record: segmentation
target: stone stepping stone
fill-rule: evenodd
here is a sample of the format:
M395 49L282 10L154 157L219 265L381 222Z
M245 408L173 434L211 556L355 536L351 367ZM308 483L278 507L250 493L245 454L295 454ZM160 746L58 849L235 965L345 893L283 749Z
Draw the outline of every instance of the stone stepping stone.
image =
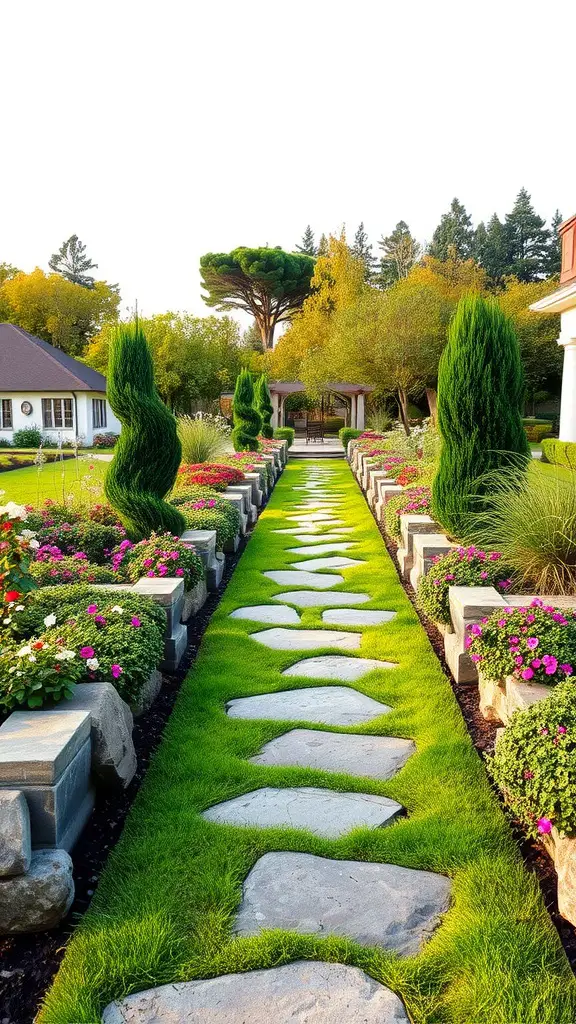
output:
M393 663L374 659L358 658L348 658L344 656L330 655L323 655L318 657L301 660L283 671L282 676L297 676L314 679L335 679L348 682L356 681L368 672L377 669L388 669L398 667Z
M227 975L200 981L167 984L136 993L108 1005L102 1017L103 1024L158 1024L162 1021L185 1024L270 1024L272 1010L276 1024L405 1024L409 1024L409 1019L398 996L359 969L340 964L311 961L298 961L280 967Z
M389 824L403 811L402 805L388 798L369 794L337 792L322 788L308 787L277 788L266 787L218 804L203 812L202 817L215 823L238 826L267 828L284 827L307 830L318 836L336 839L358 827L377 828Z
M257 622L275 624L300 624L300 617L294 609L279 605L258 605L256 606L248 606L237 609L230 614L230 618L246 620Z
M324 622L335 625L356 626L369 626L378 625L392 620L395 616L397 612L389 611L367 610L344 608L333 608L323 612L322 617Z
M293 729L267 743L259 754L249 760L254 764L284 767L302 767L342 773L380 780L387 780L393 777L403 766L416 749L414 743L410 740L394 737L335 733L304 729Z
M251 638L271 649L278 650L313 650L326 647L336 647L347 650L356 650L361 644L361 634L333 630L311 629L288 629L276 628L250 634Z
M320 527L316 524L305 524L299 525L295 524L294 526L284 529L277 529L271 532L278 534L292 534L305 533L309 535L320 534Z
M309 546L304 546L286 549L288 553L292 553L310 555L320 555L332 551L347 551L350 547L354 546L354 542L326 542L328 543L312 544Z
M231 718L311 722L317 724L340 726L352 726L366 723L390 711L390 707L348 687L328 686L317 686L232 699L227 705L227 713Z
M344 578L336 574L321 574L312 572L280 570L276 571L267 571L262 574L279 585L311 587L319 589L327 589L343 582Z
M292 563L292 568L308 571L314 571L322 569L341 568L346 568L355 566L365 564L365 560L352 559L345 556L336 556L332 557L323 557L307 560L303 562Z
M371 596L367 594L347 592L327 593L316 593L304 590L302 591L292 591L274 595L271 599L275 601L283 601L289 604L293 604L299 607L308 607L332 605L349 605L362 604L371 600Z
M241 905L234 924L235 933L243 936L260 934L264 929L281 929L304 934L338 935L352 939L366 946L378 946L393 950L403 956L416 955L439 924L441 917L449 908L451 883L444 875L389 864L334 860L298 852L275 852L266 854L257 861L245 880Z

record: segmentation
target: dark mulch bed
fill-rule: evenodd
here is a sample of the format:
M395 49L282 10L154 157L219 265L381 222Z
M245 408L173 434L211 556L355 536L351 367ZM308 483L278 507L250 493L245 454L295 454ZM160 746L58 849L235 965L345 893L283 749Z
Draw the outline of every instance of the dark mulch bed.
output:
M576 972L576 928L563 918L558 911L556 872L551 859L544 849L534 840L527 838L521 825L511 814L508 807L503 803L499 790L494 787L508 820L526 866L536 877L540 885L546 907L557 930L572 969ZM456 684L445 662L443 636L433 623L424 616L416 606L414 588L399 575L400 581L414 606L423 627L438 658L454 692L475 747L481 755L493 752L498 724L485 720L479 709L479 691L476 685ZM399 570L396 554L397 547L390 539L381 526L379 526L382 537L395 566Z
M162 689L150 710L135 721L133 737L138 758L138 770L126 791L98 795L95 809L73 852L75 889L75 899L69 915L57 929L43 933L0 938L0 1024L32 1024L42 999L57 971L68 941L88 907L109 853L119 838L125 818L145 776L152 756L159 743L183 681L196 656L204 632L245 546L244 540L235 554L227 556L224 575L218 593L210 594L204 607L191 621L188 628L188 648L176 674L165 676Z

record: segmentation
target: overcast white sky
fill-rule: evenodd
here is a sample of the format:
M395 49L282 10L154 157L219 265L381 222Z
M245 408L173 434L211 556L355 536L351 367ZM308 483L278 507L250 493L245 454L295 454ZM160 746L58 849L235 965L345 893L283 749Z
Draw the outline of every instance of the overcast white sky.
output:
M209 313L200 296L198 260L205 251L227 251L238 245L279 245L292 250L309 221L318 234L345 226L351 236L362 219L373 243L403 218L420 240L427 239L456 194L476 221L509 210L521 185L527 186L538 212L549 219L557 206L566 218L576 211L576 125L574 116L576 3L572 1L484 0L480 5L453 0L399 2L360 0L234 0L195 2L132 0L0 0L2 114L0 124L0 258L28 270L43 266L65 238L76 232L100 267L96 275L121 284L123 307L137 301L145 315L170 309Z

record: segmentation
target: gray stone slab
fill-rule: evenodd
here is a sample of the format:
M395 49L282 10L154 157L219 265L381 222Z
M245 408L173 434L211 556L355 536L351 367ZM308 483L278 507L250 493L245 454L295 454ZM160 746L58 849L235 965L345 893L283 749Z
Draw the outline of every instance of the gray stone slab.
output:
M332 605L353 605L366 603L371 600L370 595L366 594L338 591L340 592L326 593L307 591L292 591L274 595L271 599L277 601L283 601L289 604L293 604L299 607L308 607Z
M165 985L134 994L111 1004L104 1011L101 1024L238 1024L293 1024L409 1024L409 1019L399 998L389 989L380 984L359 969L340 964L309 961L301 961L270 969L232 974L206 980Z
M439 924L441 917L449 908L451 882L444 875L387 864L334 860L303 853L279 852L266 854L257 861L245 881L242 902L234 924L235 933L243 936L260 934L263 930L279 928L304 934L336 935L350 938L366 946L382 946L404 956L416 955Z
M107 786L118 786L125 788L133 778L137 767L137 760L132 736L133 726L133 716L129 707L122 699L113 685L107 682L83 683L77 686L70 702L73 708L89 711L91 718L91 763L94 774Z
M94 804L94 794L90 779L91 763L91 742L88 738L54 784L50 785L21 782L18 787L24 795L29 808L32 846L71 849L91 814Z
M332 625L357 626L368 626L379 625L395 618L396 612L390 611L368 610L345 608L334 608L323 612L322 617L323 621Z
M247 606L237 609L230 614L230 618L246 620L257 622L275 624L298 624L300 621L300 617L294 609L282 606L270 605L258 605L254 606Z
M217 591L222 580L225 566L225 557L223 553L217 552L215 556L208 566L206 572L206 581L208 590L211 592Z
M91 721L89 711L67 710L64 704L54 709L13 712L0 728L0 785L15 784L10 787L21 789L21 782L51 784L58 779L90 735Z
M293 729L267 743L259 754L250 759L255 764L286 767L291 766L302 767L342 773L380 780L390 779L397 773L416 749L414 743L410 740L395 737L326 732L304 729Z
M196 553L202 560L205 568L208 568L215 556L216 550L216 541L217 535L215 530L186 530L181 536L182 540L193 544Z
M315 787L303 787L283 788L266 787L218 804L203 812L202 817L212 822L239 826L268 828L283 827L307 830L318 836L335 839L358 827L376 828L390 823L402 810L402 806L394 800L371 794L337 792Z
M361 644L361 634L334 630L310 629L289 629L275 628L250 634L252 639L271 649L278 650L313 650L326 647L335 647L348 650L356 650Z
M340 552L345 551L354 546L354 542L348 541L349 542L327 541L329 542L318 544L301 546L287 549L288 553L303 554L312 556L317 555L323 555L332 551Z
M308 560L303 562L292 563L292 567L300 570L311 571L326 569L330 569L347 568L363 564L365 560L351 559L345 556L327 556Z
M33 853L29 870L24 874L0 880L0 934L15 934L42 931L55 927L66 916L74 897L74 887L71 857L62 849L50 850L40 850Z
M188 646L188 635L186 625L178 623L171 636L165 638L164 649L164 657L159 667L161 671L171 672L176 670Z
M390 707L348 687L330 686L317 686L232 699L227 706L227 712L230 717L246 719L260 719L309 722L337 726L351 726L366 723L390 711Z
M32 854L29 811L23 793L18 790L6 790L0 789L0 878L10 876L22 874L28 870Z
M328 589L341 583L344 582L344 578L337 574L323 574L298 570L293 571L287 570L279 570L277 571L267 571L262 574L279 585L286 586L296 586L311 587L315 589Z
M394 663L374 659L360 658L352 658L336 655L324 655L313 658L305 659L296 663L283 671L282 676L298 676L315 679L336 679L342 681L356 681L368 672L377 669L387 669L397 667Z
M271 532L279 534L300 534L305 533L308 535L313 535L321 532L319 527L314 524L304 524L302 525L295 525L289 528L283 529L278 529Z

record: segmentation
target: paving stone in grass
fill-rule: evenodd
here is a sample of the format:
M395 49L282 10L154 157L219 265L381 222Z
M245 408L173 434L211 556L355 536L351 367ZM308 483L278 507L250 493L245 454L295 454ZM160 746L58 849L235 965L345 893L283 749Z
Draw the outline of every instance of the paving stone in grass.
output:
M271 532L278 534L295 534L303 532L310 535L321 533L320 528L317 524L306 524L298 525L296 524L289 528L281 529L277 529Z
M341 542L347 539L344 535L344 531L339 531L338 533L334 533L318 534L319 533L310 534L296 535L293 539L300 544L317 544L332 541L337 542Z
M352 542L329 542L324 543L325 537L322 537L323 543L303 547L289 548L286 550L290 553L313 555L320 555L332 551L346 551L355 544Z
M278 1024L410 1024L401 1000L391 990L383 986L359 969L340 964L311 961L298 961L281 967L227 975L205 980L164 985L133 994L108 1006L102 1017L103 1024L157 1024L161 1021L185 1024L270 1024L271 1018Z
M324 655L301 660L283 671L282 676L300 676L313 679L335 679L348 682L356 681L368 672L377 669L388 669L397 667L394 663L374 659L358 658L348 658L344 656L332 655Z
M335 839L358 827L375 828L391 823L403 810L402 805L388 798L369 794L338 792L322 788L308 787L276 788L266 787L223 802L203 812L202 817L215 823L251 827L287 827L307 830L318 836Z
M327 623L334 625L359 626L367 626L378 625L390 621L395 617L396 613L392 611L366 610L343 608L333 608L323 612L322 619Z
M302 591L292 591L278 594L273 596L270 600L279 601L283 601L289 604L294 604L300 607L308 607L332 605L353 605L366 603L371 600L371 596L367 594L347 592L327 593L316 593L304 590Z
M319 569L346 568L362 564L365 564L364 560L352 559L345 556L335 556L333 557L323 557L312 559L302 562L292 563L292 567L301 570L315 571Z
M267 743L259 754L249 760L256 764L287 767L296 766L349 774L380 780L390 779L397 773L416 749L413 741L397 737L345 734L303 729L293 729Z
M337 726L351 726L366 723L390 711L390 707L348 687L330 686L316 686L233 699L227 703L227 712L230 717L245 719L260 719L309 722Z
M328 589L331 587L343 582L343 577L337 574L322 574L311 572L280 570L276 571L267 571L262 574L279 585L299 585L312 587L318 589Z
M317 523L332 519L331 518L330 514L325 512L313 512L311 513L305 513L287 516L288 521L296 521L310 523Z
M350 938L366 946L379 946L393 950L403 956L416 955L440 922L441 915L448 911L451 881L443 875L389 864L334 860L298 852L275 852L266 854L257 861L245 881L242 902L234 924L234 932L243 936L260 934L265 929L282 929L305 934L337 935Z
M253 639L273 650L313 650L325 647L335 647L348 650L356 650L361 644L361 634L334 630L312 629L300 629L296 630L276 628L253 633L249 636Z
M286 607L273 605L258 605L239 608L232 612L229 617L237 619L248 620L264 623L279 624L297 624L301 621L298 614L294 609Z

